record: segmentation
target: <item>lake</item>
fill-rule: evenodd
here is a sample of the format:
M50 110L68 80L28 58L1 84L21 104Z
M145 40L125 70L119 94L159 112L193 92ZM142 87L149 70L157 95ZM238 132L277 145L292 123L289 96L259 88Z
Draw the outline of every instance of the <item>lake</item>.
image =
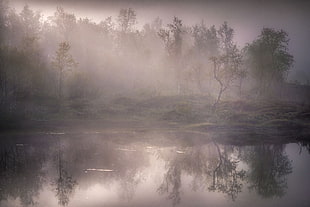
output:
M155 132L113 132L109 133L89 132L76 134L54 133L40 133L23 135L2 135L0 151L0 207L23 206L43 206L47 207L62 206L82 207L87 206L110 206L114 207L123 206L155 206L217 206L221 207L232 206L257 206L261 207L270 206L310 206L310 164L309 143L244 143L236 145L217 141L209 137L196 139L190 134L182 134L173 132L162 133Z

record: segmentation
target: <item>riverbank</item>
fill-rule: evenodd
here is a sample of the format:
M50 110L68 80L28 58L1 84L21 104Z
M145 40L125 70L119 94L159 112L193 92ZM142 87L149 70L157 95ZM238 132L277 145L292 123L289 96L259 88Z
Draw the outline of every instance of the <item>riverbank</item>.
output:
M231 101L223 102L214 109L212 105L212 101L205 97L199 96L172 96L168 97L155 97L147 99L132 99L124 97L108 101L95 102L80 100L67 101L61 107L53 105L45 105L37 106L31 116L25 117L19 120L9 120L2 125L1 134L64 133L75 134L92 133L103 134L113 132L141 132L160 131L165 133L170 131L177 132L189 132L198 136L205 136L206 134L214 139L227 141L232 140L238 141L247 140L269 142L274 142L274 140L310 140L310 109L309 105L305 105L285 102L241 101Z

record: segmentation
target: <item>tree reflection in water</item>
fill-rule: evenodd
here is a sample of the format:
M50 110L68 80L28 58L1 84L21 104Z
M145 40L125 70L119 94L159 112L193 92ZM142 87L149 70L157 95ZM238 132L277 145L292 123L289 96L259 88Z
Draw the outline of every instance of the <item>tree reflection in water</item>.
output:
M234 147L230 146L223 146L221 150L218 144L214 142L213 142L216 147L218 154L218 158L217 165L214 169L213 167L212 178L212 183L208 189L211 191L215 191L216 190L223 193L228 195L233 200L235 200L239 192L240 193L241 192L243 184L242 183L245 177L245 170L241 169L242 170L237 170L237 164L238 164L240 160L235 159L231 156L234 151Z
M72 196L75 188L77 184L77 181L73 179L71 175L68 172L65 167L65 162L63 159L63 153L61 143L59 139L58 158L58 178L51 184L55 186L55 190L56 196L58 199L58 204L62 206L66 206L68 205L70 200L70 196Z
M138 185L142 180L142 175L135 169L131 170L129 170L126 172L124 177L120 178L120 198L125 200L128 201L132 200L135 194L136 189Z
M0 201L4 200L8 200L10 198L19 199L22 206L30 206L35 204L35 198L38 197L39 193L42 188L44 174L42 170L42 166L45 161L44 150L35 150L32 146L21 144L15 144L11 145L2 146L0 152Z
M14 144L2 146L0 150L0 201L9 199L20 200L21 206L30 206L35 205L43 186L51 184L59 205L68 206L78 184L82 192L97 184L107 188L111 185L115 185L115 192L121 200L130 201L134 196L139 185L155 173L148 170L152 161L156 160L155 166L160 163L164 163L165 172L160 175L162 179L159 185L155 183L151 184L160 195L165 195L171 201L173 206L180 204L183 190L187 190L188 186L183 184L189 179L191 190L196 191L220 193L227 196L230 200L235 201L240 193L248 189L264 198L280 197L285 195L287 187L287 177L292 171L292 165L285 153L285 145L277 144L266 144L242 147L219 144L215 142L201 145L178 147L174 146L157 148L153 146L151 153L139 144L121 144L101 140L92 142L88 140L70 139L67 144L63 139L61 146L60 142L49 143L44 146L37 146L30 144ZM86 174L85 169L109 169L111 172L90 171ZM49 159L56 156L55 160ZM243 188L244 184L248 187Z
M249 189L254 190L260 195L265 198L276 197L281 197L284 195L287 188L287 175L292 173L292 165L284 151L285 145L280 144L276 145L268 145L265 144L261 145L249 147L244 151L243 156L243 160L248 164L249 168L247 175L247 180L250 184Z
M115 143L107 140L95 139L84 141L86 140L72 139L66 141L62 139L62 153L61 157L64 158L58 162L67 172L70 171L70 176L73 186L73 190L77 186L73 185L78 181L79 190L86 190L95 185L100 185L105 188L110 188L115 186L115 191L121 200L130 201L134 197L136 189L143 180L144 178L143 171L149 165L148 161L148 157L142 149L136 150L137 146L133 146ZM73 195L73 191L68 193L69 194ZM69 190L71 188L64 188Z
M166 167L167 167L167 171L164 176L163 182L162 183L159 187L157 191L161 194L168 193L168 198L172 200L173 206L179 204L181 200L180 196L181 180L182 162L183 160L177 158L174 160L170 161Z
M223 146L221 150L218 144L214 142L214 146L207 145L202 147L200 146L186 148L183 154L172 153L176 151L172 151L166 154L161 151L159 156L166 161L166 168L167 170L164 176L163 181L157 190L161 194L168 193L168 199L171 199L173 206L179 204L181 200L180 191L182 183L181 180L182 173L190 175L193 177L192 184L192 188L194 191L201 190L217 191L225 194L231 197L232 201L236 199L237 194L241 192L242 182L245 176L245 170L237 170L238 160L233 159L232 155L234 147Z

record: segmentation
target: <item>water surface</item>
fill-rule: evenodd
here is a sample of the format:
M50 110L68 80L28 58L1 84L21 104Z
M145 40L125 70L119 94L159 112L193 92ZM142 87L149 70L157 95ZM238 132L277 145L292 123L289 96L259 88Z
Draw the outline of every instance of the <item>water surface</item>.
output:
M91 135L86 134L77 136L62 134L53 134L28 137L2 137L0 151L0 206L44 206L48 207L61 206L72 206L76 207L93 206L136 206L228 206L310 206L310 198L308 194L310 190L310 157L308 149L297 143L283 144L262 144L249 145L245 143L239 146L219 143L211 139L197 142L187 142L176 137L171 140L169 136L154 133L150 136L137 134ZM185 136L185 140L192 138Z

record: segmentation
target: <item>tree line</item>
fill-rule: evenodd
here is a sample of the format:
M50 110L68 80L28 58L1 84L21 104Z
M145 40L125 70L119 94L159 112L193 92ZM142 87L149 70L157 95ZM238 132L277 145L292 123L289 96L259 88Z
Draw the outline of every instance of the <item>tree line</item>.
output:
M185 25L180 18L175 17L166 26L159 17L139 28L136 11L132 8L121 9L117 17L108 17L98 23L88 18L78 18L73 14L66 11L61 7L57 7L53 16L43 18L42 14L33 10L26 4L20 13L9 7L5 0L0 0L0 6L0 103L12 105L17 100L40 98L53 98L61 100L65 98L88 98L101 97L112 94L121 94L133 92L150 95L183 94L200 94L213 96L215 107L222 99L223 95L232 94L242 96L262 97L268 95L277 87L285 82L287 75L293 64L294 60L288 49L289 38L285 31L271 28L264 28L255 40L241 49L234 40L235 30L226 22L217 27L215 25L207 26L204 21L191 26Z

